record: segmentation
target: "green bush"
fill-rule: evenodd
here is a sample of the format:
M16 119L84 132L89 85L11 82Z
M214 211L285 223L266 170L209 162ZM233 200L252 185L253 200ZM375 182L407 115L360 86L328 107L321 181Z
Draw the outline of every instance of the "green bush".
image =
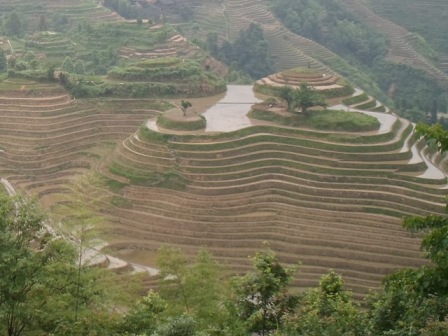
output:
M319 93L323 95L324 97L328 99L332 98L336 98L350 95L354 93L355 92L354 88L350 85L347 84L340 88L334 88L332 89L319 91Z
M152 142L163 143L167 143L167 142L171 136L172 135L164 134L160 133L152 130L147 127L145 126L147 125L142 125L139 130L138 136L143 140L146 140Z
M323 111L317 111L312 113L308 119L307 123L314 128L319 129L356 132L369 131L375 130L380 127L380 123L377 118L360 113L335 110L325 110Z
M175 66L146 67L139 64L123 68L114 67L108 74L108 78L113 79L130 81L135 80L158 81L163 82L168 81L172 81L176 82L181 81L191 81L191 77L196 76L202 77L206 75L202 73L202 71L198 63L191 62L180 63Z
M372 109L371 110L371 111L378 112L386 112L386 107L383 105L381 105Z
M376 106L376 104L377 104L375 99L372 100L367 102L363 104L355 106L356 109L367 110L372 108Z
M362 94L348 98L345 99L341 102L344 104L348 106L361 103L369 99L367 94L366 93L362 93Z
M327 99L341 97L349 95L354 93L355 91L351 85L345 84L344 87L318 91L318 93L325 97ZM280 94L281 87L277 87L269 85L256 83L254 86L254 91L264 94L278 97Z
M190 131L204 129L206 126L206 119L200 114L199 119L193 120L176 120L170 119L163 115L160 115L157 119L157 124L162 127L171 130L177 130Z
M308 117L293 115L295 116L283 116L269 111L257 109L250 110L249 117L253 118L278 123L282 125L304 127L308 127L323 130L343 131L354 132L371 131L379 128L380 124L378 120L374 117L355 112L348 112L336 110L332 110L312 111Z
M144 175L136 172L130 167L125 167L114 161L108 168L111 173L128 178L131 184L135 185L151 187L155 187L179 190L183 190L187 184L187 180L179 173L173 170L169 170L163 173L159 172L150 171L146 171Z

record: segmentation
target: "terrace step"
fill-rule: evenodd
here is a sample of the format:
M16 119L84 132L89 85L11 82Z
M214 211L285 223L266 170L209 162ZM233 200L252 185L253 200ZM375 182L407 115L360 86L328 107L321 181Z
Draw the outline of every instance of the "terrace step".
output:
M380 276L402 266L413 267L421 265L417 242L401 227L399 218L406 214L444 213L444 179L429 180L401 174L397 168L425 169L425 163L408 164L413 155L403 144L408 139L411 125L407 121L399 120L390 132L394 133L362 145L339 143L324 133L286 128L265 128L252 134L200 138L176 136L162 145L149 142L137 136L130 137L113 153L120 164L141 174L154 169L170 155L175 158L175 169L186 178L186 189L180 191L127 185L122 194L129 202L112 210L111 215L120 221L110 234L124 241L124 236L135 248L155 251L162 243L178 246L192 254L204 245L217 256L237 269L247 269L242 263L248 252L256 249L263 240L269 239L278 250L282 262L293 262L298 259L309 265L302 282L297 281L296 286L306 286L318 279L319 272L331 267L349 275L347 281L359 297L365 295L368 286L379 282Z

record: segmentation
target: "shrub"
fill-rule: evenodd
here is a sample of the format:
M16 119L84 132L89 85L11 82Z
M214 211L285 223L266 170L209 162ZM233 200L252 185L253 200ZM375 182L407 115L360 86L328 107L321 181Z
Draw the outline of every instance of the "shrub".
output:
M310 126L317 129L358 132L363 131L370 131L378 129L380 125L379 121L374 117L360 113L335 110L327 110L325 111L317 111L312 113L308 119Z
M376 106L376 104L377 104L375 99L372 100L367 102L363 104L355 106L357 108L355 109L367 110Z
M175 120L168 118L164 115L160 115L157 119L157 124L164 128L172 130L177 130L190 131L204 129L206 126L206 119L200 114L199 119L191 120Z
M368 96L366 93L362 93L362 94L348 98L347 98L342 101L343 103L344 104L348 106L364 102L364 101L368 100Z

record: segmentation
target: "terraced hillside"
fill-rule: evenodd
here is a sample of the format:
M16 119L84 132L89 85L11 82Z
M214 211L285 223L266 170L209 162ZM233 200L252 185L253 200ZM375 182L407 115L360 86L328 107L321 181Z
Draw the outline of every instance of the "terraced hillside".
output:
M412 136L412 123L392 115L375 113L386 109L373 98L359 91L342 101L341 109L368 110L383 121L378 133L343 133L287 127L274 124L252 127L229 133L159 133L140 126L148 119L153 120L168 104L147 99L75 99L58 85L12 79L0 83L0 174L18 188L39 196L49 209L62 200L61 195L68 192L67 184L86 172L93 171L103 176L105 183L101 190L107 199L101 211L107 220L105 234L110 243L109 249L122 258L142 265L152 265L156 249L165 244L180 246L190 255L205 247L227 264L232 271L244 271L249 267L247 257L261 248L264 241L269 241L284 262L291 263L301 260L304 265L295 285L300 288L315 285L320 275L332 268L343 274L350 288L360 297L395 268L421 266L419 241L401 229L401 217L410 214L444 213L447 182L445 174L436 169L424 155L430 152ZM31 51L53 61L70 55L85 62L87 68L99 67L110 61L99 74L88 73L81 81L75 74L72 81L84 89L96 83L106 96L125 92L132 97L184 94L211 93L225 86L207 69L213 61L168 26L125 22L95 24L95 19L107 21L114 16L90 0L77 2L45 0L42 13L53 10L58 13L66 13L72 23L89 21L71 35L39 33L11 41L17 54ZM344 84L337 73L350 74L351 67L334 53L312 41L289 32L272 16L263 0L228 0L222 5L213 4L214 14L223 16L215 28L231 39L252 22L257 22L263 27L278 69L310 68L320 75L304 78L287 71L263 79L257 84L276 86L298 84L305 80L323 91L342 88ZM24 16L29 16L34 5L30 0L20 3ZM12 0L1 4L0 10L9 10L19 3ZM196 91L176 90L176 86L190 88L197 84ZM101 19L93 15L99 11L109 13ZM5 40L1 48L9 48ZM200 7L206 13L208 6Z
M66 184L80 174L90 171L104 155L115 146L116 141L124 139L140 124L147 118L160 113L150 107L159 105L149 100L135 101L120 100L86 101L73 100L60 86L53 84L43 84L19 80L6 80L2 85L0 93L1 118L0 125L1 130L0 141L0 175L19 188L40 196L44 204L50 205L58 199L57 194L64 192Z
M1 47L14 57L8 69L16 76L40 80L52 77L52 69L62 70L66 75L63 84L75 97L118 95L124 97L148 95L148 92L165 95L176 93L178 85L175 80L160 80L130 76L137 69L141 69L144 61L177 57L180 61L195 65L190 67L188 82L192 88L182 88L182 92L189 91L193 95L197 94L202 95L224 90L224 81L215 77L227 74L227 67L211 57L196 45L189 42L172 27L146 20L123 20L115 13L101 6L101 2L84 0L75 3L67 1L40 0L32 4L27 1L21 3L13 1L1 4L0 11L7 18L11 17L13 9L18 11L17 21L27 22L26 31L8 32L8 37L3 39ZM109 20L95 14L102 12L117 16L119 20ZM167 72L166 76L176 77L171 70L163 67L162 62L158 63L160 72ZM125 73L126 79L116 75ZM114 74L106 77L113 70Z
M432 175L432 166L427 166L420 156L411 134L412 126L408 121L389 116L396 121L392 127L382 127L379 134L355 134L351 135L271 126L258 126L234 132L214 135L190 136L160 134L144 128L129 137L104 161L99 171L121 187L115 190L115 197L121 200L110 213L111 221L116 223L107 231L111 245L121 257L140 263L151 263L156 250L163 244L175 245L192 254L201 248L206 247L234 270L242 271L248 268L246 256L261 248L263 241L269 241L285 262L301 260L304 264L295 285L300 287L315 285L319 275L332 268L343 274L349 285L359 297L367 292L368 288L377 286L384 275L397 268L419 266L422 262L418 248L419 243L401 228L401 217L410 214L444 213L445 174Z
M338 76L317 71L305 68L296 68L270 75L257 81L255 85L255 90L262 92L271 93L277 96L276 90L284 86L294 87L298 89L303 82L324 96L332 99L331 104L343 103L347 109L351 108L357 110L380 112L389 112L388 108L375 99L359 89L355 89L343 79Z
M411 45L414 37L408 30L376 14L365 5L362 1L356 0L342 0L349 10L362 19L373 28L386 35L390 41L390 48L388 56L388 59L397 63L404 63L424 70L441 80L448 82L448 75L442 71L424 57Z
M46 17L47 24L50 24L51 18L56 16L63 17L62 24L67 25L76 24L85 20L89 20L99 22L124 21L120 16L106 8L102 7L98 1L94 0L80 0L75 2L70 0L42 0L38 1L32 0L6 0L0 2L0 12L10 12L14 10L23 15L25 20L27 29L31 32L36 31L39 24L40 16Z
M446 179L444 174L434 175L434 167L422 158L411 134L412 125L405 120L390 116L395 121L394 125L381 127L379 134L346 134L280 127L275 125L253 127L230 133L194 135L160 134L142 127L134 133L144 120L153 118L169 105L149 100L73 100L60 86L20 80L2 82L0 97L1 110L0 127L0 174L17 188L39 196L44 204L50 208L62 200L68 189L67 184L89 170L102 174L106 183L102 190L107 200L102 211L107 223L105 233L114 254L132 263L152 265L155 252L161 245L169 244L181 247L190 255L205 246L234 271L244 271L249 267L246 256L260 249L264 241L269 241L284 262L303 261L304 265L295 285L301 287L313 286L321 274L331 267L342 273L358 297L364 295L370 287L378 286L382 276L399 267L417 266L422 263L418 249L419 242L401 228L400 217L407 214L443 213Z
M378 0L373 1L368 1L367 4L378 14L397 24L406 28L410 31L415 32L424 37L431 45L436 50L446 54L448 51L448 47L446 44L446 36L448 32L448 28L445 23L448 4L443 0L429 0L425 1L417 0L396 0L392 1Z
M273 57L277 71L279 71L301 66L303 67L310 66L316 69L330 73L334 70L346 74L350 74L350 66L342 59L328 49L308 39L295 34L286 29L273 15L268 8L266 2L262 0L248 1L250 0L227 0L220 7L215 3L210 4L206 2L196 9L197 13L202 13L195 16L202 29L196 37L203 37L206 33L205 29L217 32L222 36L232 40L236 38L241 30L247 29L250 23L254 22L260 25L263 29L265 38L269 44L270 53ZM211 23L209 19L213 17L217 18Z
M270 75L257 81L257 85L266 85L275 87L290 86L299 87L301 83L306 83L310 86L319 91L322 91L342 88L344 84L343 80L339 77L331 74L327 74L317 71L305 68L296 68Z

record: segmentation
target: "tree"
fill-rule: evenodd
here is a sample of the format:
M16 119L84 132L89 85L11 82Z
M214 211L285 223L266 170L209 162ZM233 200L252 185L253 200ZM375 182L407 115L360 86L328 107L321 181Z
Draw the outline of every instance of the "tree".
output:
M74 323L73 316L75 312L74 300L76 291L76 285L74 281L77 268L74 262L74 248L63 239L49 233L43 225L47 219L35 200L29 200L20 195L12 198L0 195L0 332L9 336L19 336L26 333L35 334L78 334L75 330L89 326L92 330L98 330L100 325L108 324L113 317L111 306L107 306L107 313L111 318L102 322L100 316L106 312L106 308L99 308L99 295L104 303L104 291L97 287L102 278L91 268L87 269L83 288L88 289L83 294L85 299L83 303L83 325ZM97 302L93 310L93 302Z
M287 110L290 112L294 112L295 108L297 107L296 94L296 89L295 89L290 86L282 86L279 90L279 96L286 101L287 105Z
M48 29L47 26L46 19L44 15L41 15L39 19L38 26L38 30L41 31L46 31Z
M286 101L288 106L288 111L295 112L297 107L306 117L309 108L315 106L319 106L326 107L327 105L324 99L314 88L309 86L305 83L301 83L299 88L295 88L288 86L284 86L280 88L279 93L280 97Z
M119 275L100 267L95 267L100 260L101 255L98 251L102 242L98 239L98 227L105 219L97 213L99 206L103 210L107 209L104 197L99 196L101 181L93 174L82 175L79 180L67 185L68 191L62 196L58 205L52 209L53 220L52 229L60 236L71 243L72 257L64 272L65 278L66 298L54 306L65 313L64 319L58 318L58 313L51 309L46 315L48 321L46 330L50 335L57 329L59 335L110 334L115 320L121 319L122 311L127 311L130 297L133 293L134 279L130 275L123 279L123 275Z
M81 75L85 74L85 66L84 62L79 59L74 63L74 72L79 75Z
M158 293L157 293L152 290L142 299L137 301L137 302L126 315L118 329L121 335L128 333L137 335L144 334L152 335L160 321L159 315L167 310L167 302L160 297Z
M218 46L216 36L215 34L210 34L207 38L206 46L211 51L212 55L216 57L228 65L234 67L245 74L257 79L261 78L273 72L274 72L271 58L269 57L268 48L268 44L264 38L262 28L258 25L252 22L247 29L240 31L239 37L232 43L224 41L220 49Z
M61 70L70 73L74 73L75 71L75 66L73 62L69 56L66 56L64 60L61 67Z
M289 336L300 335L318 336L323 335L366 335L366 331L367 323L365 314L361 310L359 304L354 302L349 292L345 290L343 278L332 270L326 275L322 276L318 288L307 290L297 310L288 314L285 318L285 326L280 334Z
M191 102L182 100L181 103L182 108L181 106L181 108L183 112L183 115L186 116L187 109L192 106Z
M1 329L9 336L19 336L31 325L34 315L35 304L32 299L35 289L42 280L43 274L42 267L46 262L46 253L49 246L45 243L41 254L32 248L32 241L42 227L43 213L36 209L36 204L29 202L20 196L12 200L2 194L0 198L0 275L0 315Z
M161 298L167 302L166 315L171 317L186 314L195 318L198 325L205 329L212 330L219 330L225 314L222 303L226 294L226 283L222 278L222 272L220 267L211 254L203 250L198 253L194 261L189 261L179 249L168 247L162 247L159 251L157 260L157 264L160 270L160 280L159 285Z
M209 32L207 35L205 46L205 48L209 51L212 56L217 57L218 57L219 50L218 41L218 36L216 32Z
M283 316L290 310L295 308L298 302L297 297L288 293L287 287L296 271L297 267L283 267L278 261L276 254L272 250L268 249L264 251L256 254L252 260L255 270L243 276L238 276L232 279L233 287L233 298L229 308L233 319L242 323L247 332L254 332L263 336L271 333L279 327Z
M6 35L11 36L15 36L20 37L23 35L24 31L23 25L19 15L16 11L13 11L7 18L5 22L4 23L4 28Z
M301 83L300 88L297 92L297 104L303 114L307 115L308 108L316 106L326 107L327 105L324 99L314 88L309 86L305 83Z
M51 19L52 27L55 31L59 31L61 32L65 30L68 26L69 22L68 16L65 14L61 12L56 12L52 15Z
M195 321L191 316L186 315L182 315L173 318L169 318L166 322L160 325L157 330L153 335L156 336L199 336L196 330L197 329Z
M55 207L53 212L55 216L58 215L61 225L58 229L74 243L76 250L76 274L73 280L76 288L74 295L75 310L74 319L76 323L79 319L81 307L86 302L84 283L83 279L90 276L86 267L98 256L97 248L98 242L96 239L99 226L104 220L103 217L98 215L95 208L101 203L101 199L97 192L101 182L92 174L82 176L79 181L68 186L71 192L65 194L63 200L58 207Z
M3 50L1 48L0 51L0 71L2 72L6 71L8 66L7 61L7 59Z
M430 143L435 143L438 147L441 152L445 152L448 151L448 133L440 124L436 124L431 126L421 123L416 125L416 131L417 135L422 136Z
M191 7L187 5L182 4L177 6L177 11L183 20L188 22L192 20L194 15L194 12Z
M53 63L49 63L51 64L47 64L46 74L47 74L46 76L49 81L54 81L55 79L55 71L56 65Z

